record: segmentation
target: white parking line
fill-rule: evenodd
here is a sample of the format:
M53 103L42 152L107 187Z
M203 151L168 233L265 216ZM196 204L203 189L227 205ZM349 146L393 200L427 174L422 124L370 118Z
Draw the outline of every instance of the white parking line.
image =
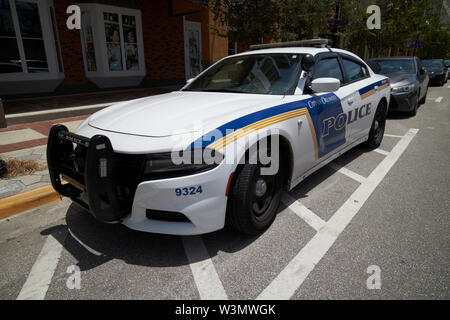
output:
M389 152L378 148L379 149L374 149L373 151L386 156L387 154L388 156Z
M317 231L321 229L325 224L326 222L306 207L301 203L287 193L283 193L282 202L292 211L301 218L314 229Z
M350 170L334 162L332 162L328 164L329 167L338 172L347 176L356 181L361 183L365 181L367 179L357 173Z
M308 243L289 263L261 294L256 298L260 300L283 299L290 299L337 239L337 238L358 212L383 179L400 157L414 137L417 133L419 129L410 129L391 151L373 171L366 180L355 191L350 197Z
M199 236L192 236L190 237L182 237L182 240L186 255L190 264L190 267L201 299L214 300L226 300L228 298L222 283L217 273L213 263L209 256L209 255L201 237Z
M402 138L405 136L396 135L388 134L384 134L385 137Z
M441 97L438 97L435 101L436 103L440 103L443 99L442 95Z
M43 300L49 287L63 248L62 244L51 235L49 235L46 240L43 247L28 276L26 281L21 290L16 300ZM63 238L64 239L67 234L66 232Z

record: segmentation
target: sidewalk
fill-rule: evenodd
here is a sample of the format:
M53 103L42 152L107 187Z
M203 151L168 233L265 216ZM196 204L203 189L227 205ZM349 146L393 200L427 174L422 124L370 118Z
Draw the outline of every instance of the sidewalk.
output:
M111 91L83 94L78 94L59 96L53 96L38 98L32 98L3 100L3 105L6 119L8 126L25 123L26 124L38 121L43 121L90 114L100 109L118 102L130 100L148 96L160 94L178 90L181 86L165 86L167 87L139 88L116 91Z
M0 159L33 160L46 169L46 147L48 134L53 125L58 123L66 125L70 131L74 131L83 120L87 118L89 114L80 115L42 121L11 125L9 127L0 129ZM8 120L20 118L21 113L11 113L19 111L25 114L30 112L39 114L41 111L47 118L53 115L49 111L56 107L71 110L79 108L83 110L89 110L88 105L102 105L91 112L118 102L172 91L177 88L160 88L138 89L124 92L112 92L93 94L43 98L5 101L5 112ZM16 196L26 192L50 186L48 170L44 170L36 171L32 174L24 174L9 178L0 178L0 202L10 198L14 202L18 201Z
M7 160L11 159L22 160L34 160L42 166L46 166L46 149L47 137L51 128L55 124L60 123L66 125L70 131L75 130L78 126L88 115L80 117L61 119L17 125L2 129L0 129L0 159ZM0 179L0 199L4 198L41 187L49 185L49 178L47 169L41 171L37 171L30 175L26 174L6 179Z

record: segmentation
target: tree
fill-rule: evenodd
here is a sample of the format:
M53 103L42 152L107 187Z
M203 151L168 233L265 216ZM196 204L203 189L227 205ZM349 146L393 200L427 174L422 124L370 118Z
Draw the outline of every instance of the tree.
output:
M216 0L214 1L209 1L208 6L214 15L214 20L223 26L227 26L227 28L219 28L215 26L208 26L215 31L218 35L224 37L228 37L231 42L239 42L249 44L261 43L266 39L277 39L279 36L279 31L278 22L280 18L279 13L279 6L276 1L268 0Z

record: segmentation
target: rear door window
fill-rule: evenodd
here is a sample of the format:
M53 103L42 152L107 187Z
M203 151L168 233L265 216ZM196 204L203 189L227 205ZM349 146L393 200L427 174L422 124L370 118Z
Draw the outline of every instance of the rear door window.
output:
M347 82L353 82L358 81L367 77L368 74L366 68L365 68L361 65L355 62L345 58L342 59L343 62L343 66L347 76Z
M333 57L334 58L326 58L319 61L316 65L313 74L312 79L314 80L320 78L334 78L339 79L343 84L344 80L343 75L339 62L337 58Z

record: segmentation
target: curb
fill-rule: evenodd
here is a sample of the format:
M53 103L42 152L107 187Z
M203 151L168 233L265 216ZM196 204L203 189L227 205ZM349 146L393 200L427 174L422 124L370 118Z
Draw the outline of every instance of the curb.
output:
M46 186L8 197L4 199L0 199L0 219L6 218L30 209L46 204L60 200L62 197L55 191L51 185Z

